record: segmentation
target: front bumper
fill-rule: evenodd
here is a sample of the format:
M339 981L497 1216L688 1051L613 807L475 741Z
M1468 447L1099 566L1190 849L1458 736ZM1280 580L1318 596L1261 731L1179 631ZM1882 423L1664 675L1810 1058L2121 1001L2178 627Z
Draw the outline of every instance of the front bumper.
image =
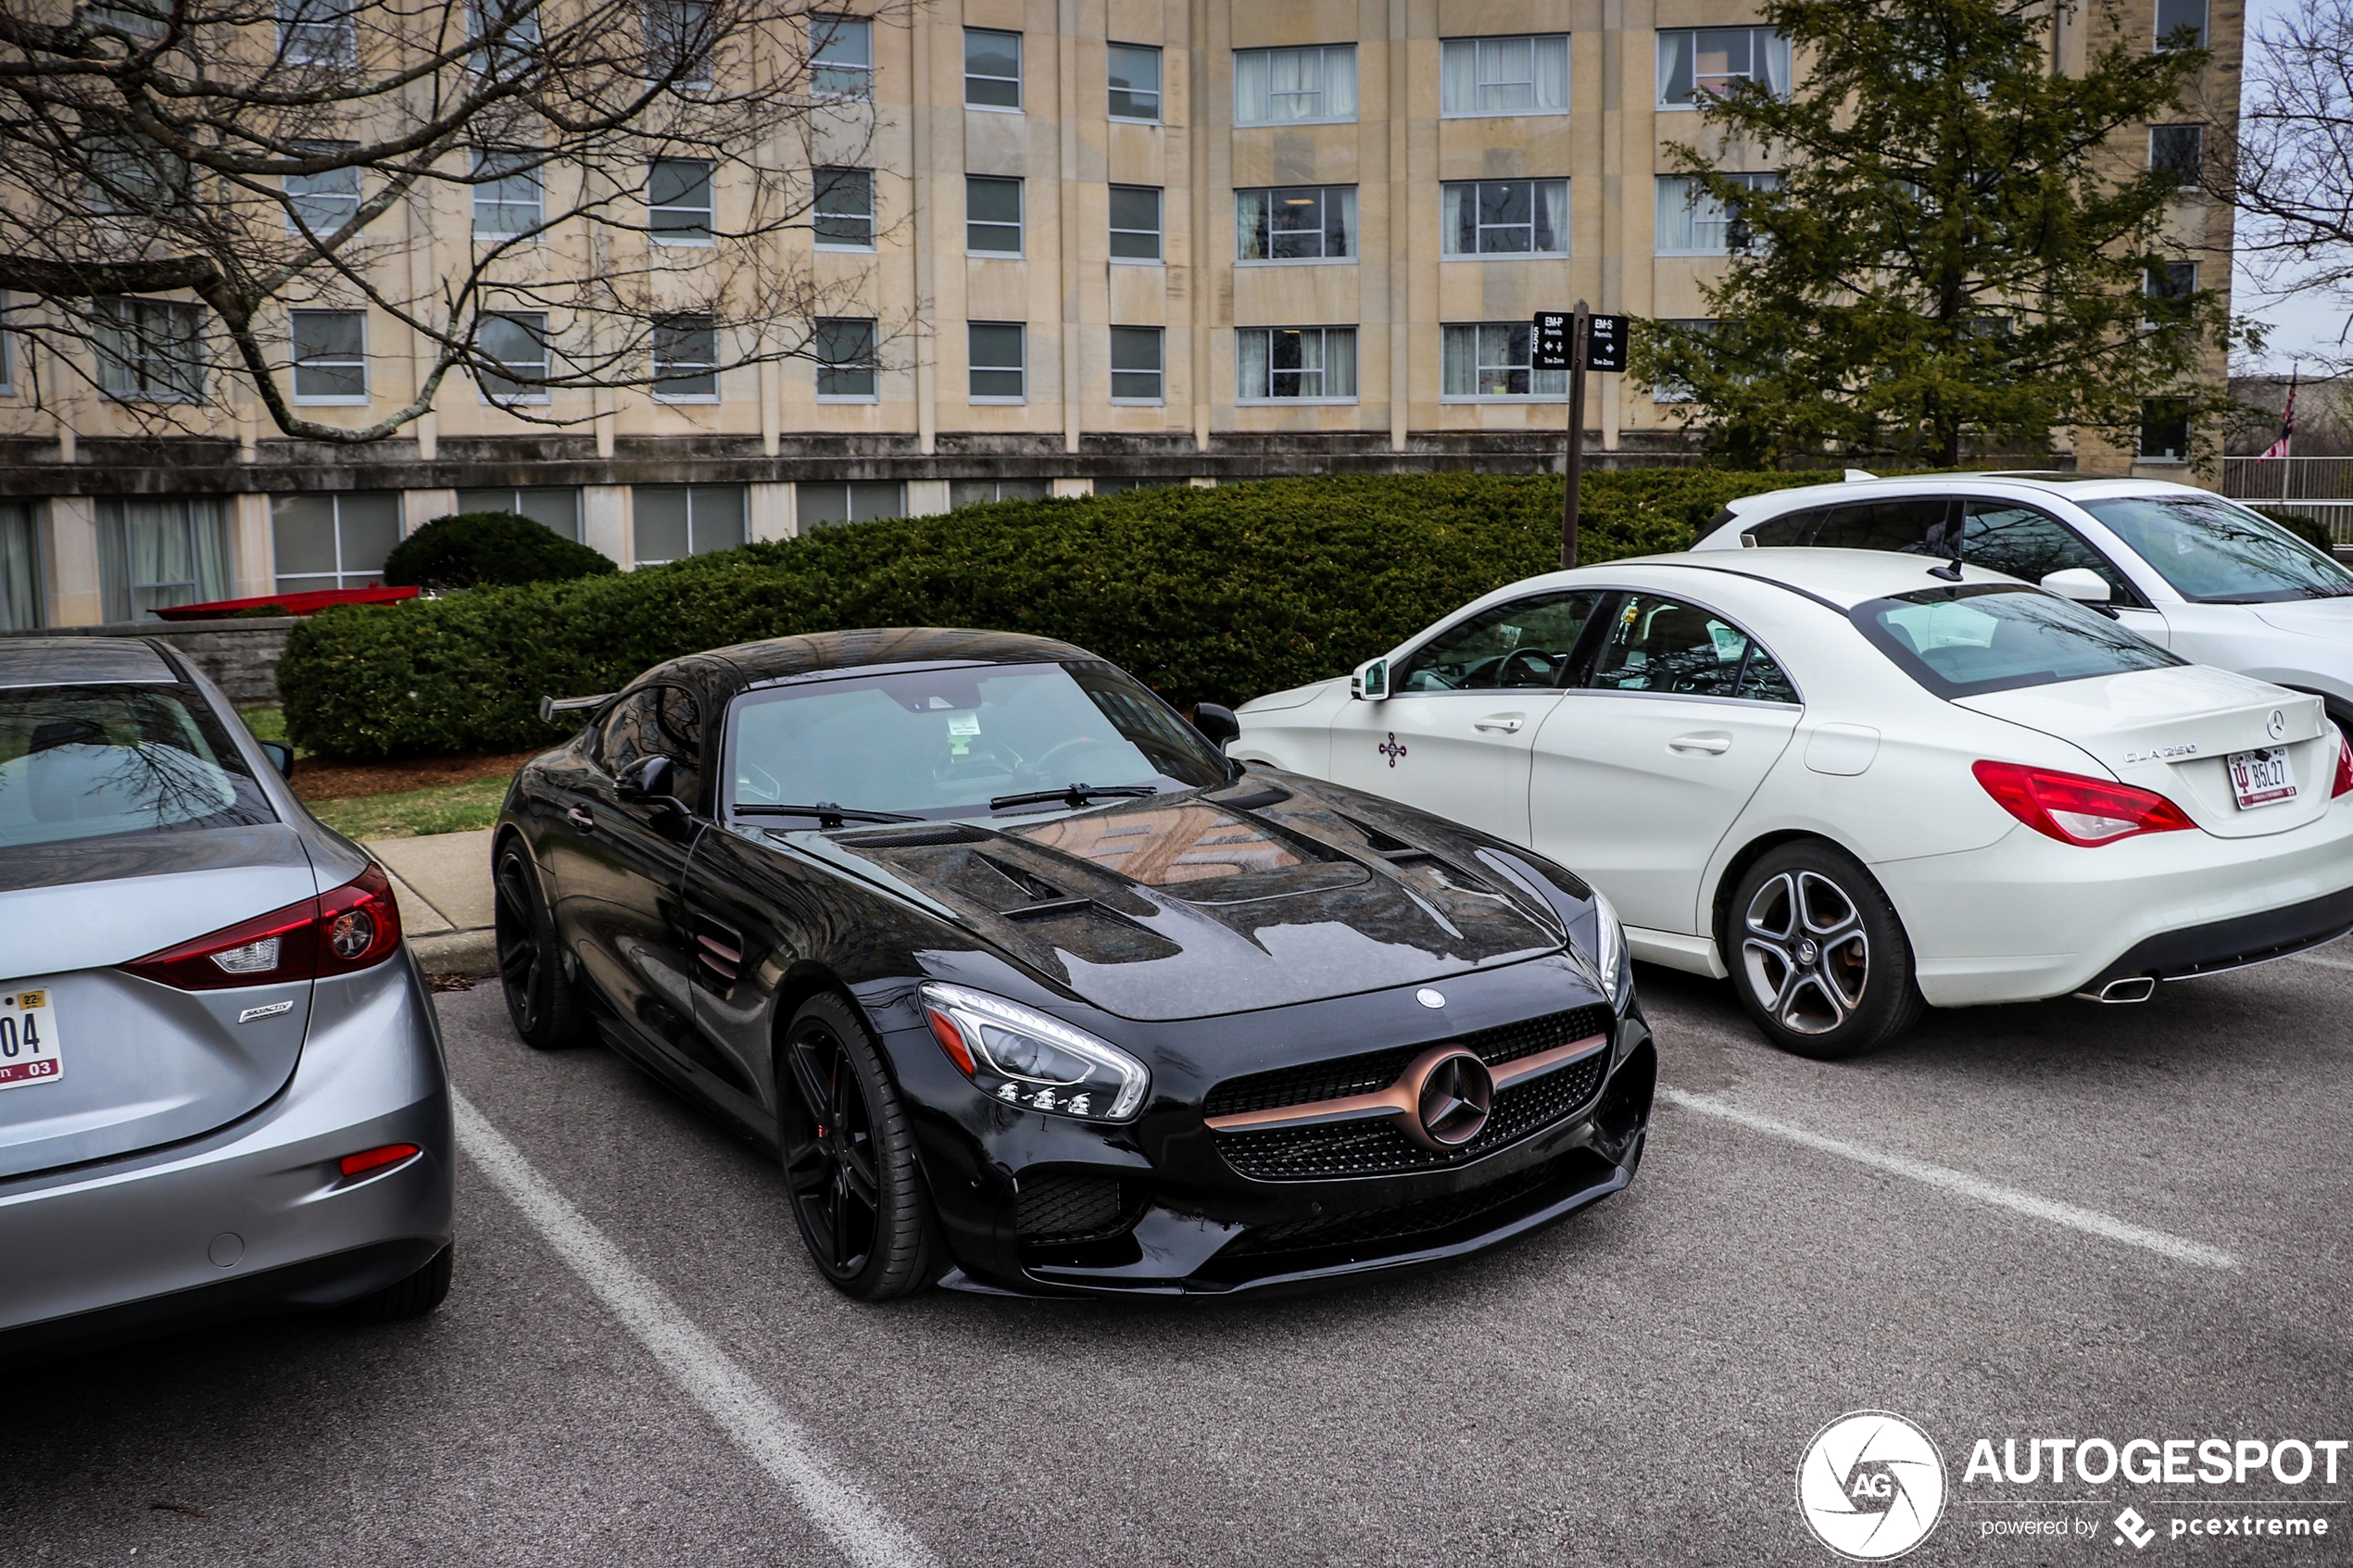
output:
M1227 1295L1431 1264L1492 1248L1614 1194L1632 1181L1646 1137L1656 1073L1655 1047L1637 1006L1608 1025L1607 1071L1583 1104L1489 1152L1438 1169L1334 1179L1252 1179L1229 1163L1202 1117L1199 1092L1233 1073L1210 1071L1131 1126L1113 1129L999 1106L974 1094L939 1051L925 1031L886 1029L886 1038L917 1116L925 1169L956 1268L942 1283L953 1287L1027 1295ZM1541 1011L1508 983L1446 987L1458 1033ZM1395 1001L1378 996L1316 1006L1340 1038L1365 1042L1366 1018ZM1252 1023L1228 1018L1206 1022L1237 1030Z
M434 1014L422 976L406 955L359 974L315 984L310 1028L295 1075L278 1097L246 1116L197 1140L0 1183L0 1347L48 1344L244 1311L333 1306L391 1283L428 1261L451 1239L453 1149L448 1090ZM344 1182L335 1163L343 1155L397 1141L417 1144L422 1154L376 1176Z

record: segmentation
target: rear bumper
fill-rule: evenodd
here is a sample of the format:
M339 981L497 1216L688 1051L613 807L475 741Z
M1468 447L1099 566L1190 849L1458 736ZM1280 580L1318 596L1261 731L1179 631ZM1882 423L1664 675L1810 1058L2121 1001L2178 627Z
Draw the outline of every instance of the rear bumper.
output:
M260 1110L201 1138L135 1155L14 1179L0 1187L0 1344L51 1343L238 1311L326 1307L364 1295L425 1262L451 1239L453 1149L448 1090L434 1016L422 978L406 955L356 976L318 983L302 1059L285 1090ZM418 1145L422 1154L380 1174L345 1183L335 1163L343 1155L397 1141Z
M2278 909L2170 932L2140 942L2093 981L2091 989L2120 977L2145 976L2162 980L2180 980L2229 971L2330 943L2353 931L2353 887L2337 893Z

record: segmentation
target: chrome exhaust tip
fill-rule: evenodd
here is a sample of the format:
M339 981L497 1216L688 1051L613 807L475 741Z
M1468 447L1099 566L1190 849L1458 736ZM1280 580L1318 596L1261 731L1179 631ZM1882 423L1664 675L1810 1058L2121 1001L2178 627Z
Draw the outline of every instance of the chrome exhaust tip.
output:
M2153 976L2140 975L2111 980L2095 991L2086 990L2074 993L2074 998L2106 1004L2127 1004L2145 1001L2153 995L2157 983Z

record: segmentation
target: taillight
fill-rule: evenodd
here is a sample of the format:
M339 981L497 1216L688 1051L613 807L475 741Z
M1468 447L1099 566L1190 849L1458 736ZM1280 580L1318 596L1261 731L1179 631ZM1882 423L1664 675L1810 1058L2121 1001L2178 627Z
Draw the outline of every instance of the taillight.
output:
M349 1180L406 1161L421 1152L417 1145L397 1142L342 1157L337 1163L342 1178Z
M1972 767L1977 780L1992 797L2019 821L2054 839L2081 847L2095 847L2137 834L2195 828L2195 822L2173 802L2156 793L2133 786L2049 770L1981 760Z
M2353 793L2353 736L2340 732L2332 798Z
M387 876L371 862L355 881L320 896L125 963L127 972L183 990L237 988L350 972L384 960L399 943L400 928L396 904Z

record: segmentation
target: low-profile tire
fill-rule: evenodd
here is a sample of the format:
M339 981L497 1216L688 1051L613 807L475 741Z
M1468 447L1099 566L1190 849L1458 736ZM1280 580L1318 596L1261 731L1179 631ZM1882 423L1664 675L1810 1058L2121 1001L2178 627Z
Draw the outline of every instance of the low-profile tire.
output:
M427 1316L441 1305L449 1292L454 1272L454 1243L442 1248L427 1263L403 1279L345 1305L340 1313L347 1322L363 1325L413 1320Z
M1855 858L1822 841L1804 839L1768 850L1742 877L1727 912L1724 952L1740 999L1768 1041L1794 1054L1817 1060L1847 1058L1882 1047L1915 1026L1926 1006L1917 985L1912 951L1900 920L1879 884Z
M812 1261L833 1285L854 1298L876 1302L902 1297L930 1286L940 1273L943 1252L906 1110L856 1009L838 996L824 993L804 1003L794 1015L779 1048L780 1141L789 1204Z
M494 926L497 960L508 1010L516 1033L535 1049L556 1049L573 1045L579 1036L583 1014L573 984L566 977L555 928L532 859L518 840L502 840L494 859Z

